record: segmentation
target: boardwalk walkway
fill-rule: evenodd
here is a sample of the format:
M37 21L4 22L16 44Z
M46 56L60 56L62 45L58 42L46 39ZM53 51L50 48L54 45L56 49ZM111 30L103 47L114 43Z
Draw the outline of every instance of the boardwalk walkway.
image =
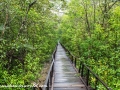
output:
M62 46L58 43L57 50L55 56L56 56L54 64L54 77L53 86L53 90L87 90L85 86L81 80L79 76L78 78L78 74L76 70L72 64L70 60L67 56L65 51Z

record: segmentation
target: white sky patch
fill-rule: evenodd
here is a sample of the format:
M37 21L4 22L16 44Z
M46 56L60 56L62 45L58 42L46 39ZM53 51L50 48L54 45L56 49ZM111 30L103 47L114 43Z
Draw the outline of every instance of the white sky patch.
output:
M59 11L51 10L51 12L59 16L63 16L64 15L64 11L63 11L60 9Z
M50 0L51 3L55 5L54 6L51 10L51 12L59 16L63 16L66 11L67 10L63 10L62 6L63 2L61 1L56 1ZM69 1L71 0L66 0L67 3L71 2Z

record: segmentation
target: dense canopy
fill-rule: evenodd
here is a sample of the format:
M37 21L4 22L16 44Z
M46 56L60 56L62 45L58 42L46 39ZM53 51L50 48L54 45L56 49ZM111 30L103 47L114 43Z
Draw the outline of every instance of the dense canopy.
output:
M0 0L0 85L25 85L30 84L41 76L39 74L43 69L44 63L50 62L50 58L53 52L58 39L62 43L77 57L82 61L88 65L98 76L108 84L108 86L114 90L119 90L120 88L120 42L120 0ZM101 85L99 90L103 90ZM12 90L11 88L8 89ZM94 83L94 78L93 81Z

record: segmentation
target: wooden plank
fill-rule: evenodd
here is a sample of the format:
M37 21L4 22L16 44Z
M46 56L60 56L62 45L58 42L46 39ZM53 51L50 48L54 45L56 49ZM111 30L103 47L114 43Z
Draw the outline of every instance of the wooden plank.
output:
M81 88L75 87L77 88L73 88L69 87L71 88L54 88L54 90L86 90L86 88Z
M68 88L72 87L70 88L77 87L81 87L82 88L86 86L83 84L67 84L61 83L63 84L55 84L54 87L70 87Z

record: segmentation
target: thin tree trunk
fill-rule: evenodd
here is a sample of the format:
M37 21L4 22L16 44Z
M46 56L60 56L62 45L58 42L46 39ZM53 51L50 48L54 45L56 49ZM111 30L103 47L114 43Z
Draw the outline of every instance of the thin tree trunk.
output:
M90 26L88 16L87 7L87 3L84 3L85 16L86 25L86 29L88 32L89 36L91 36L90 30Z

